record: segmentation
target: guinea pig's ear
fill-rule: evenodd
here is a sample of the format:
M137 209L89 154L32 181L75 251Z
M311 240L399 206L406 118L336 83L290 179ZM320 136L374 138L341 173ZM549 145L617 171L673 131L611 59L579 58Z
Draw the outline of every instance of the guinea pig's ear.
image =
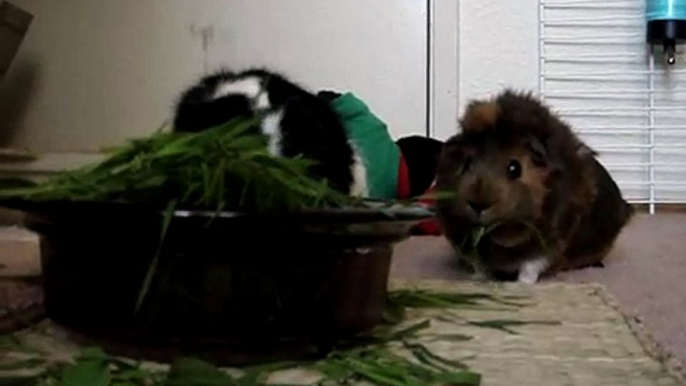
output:
M537 138L533 136L529 138L527 145L533 163L538 166L544 167L548 165L548 152L544 145L542 141Z
M457 169L462 170L466 161L469 159L469 150L468 152L465 138L461 135L456 135L445 142L441 150L437 167L440 172L451 172Z
M595 157L598 155L596 151L584 143L580 142L577 145L576 152L579 157L584 158Z
M550 169L559 171L563 169L563 165L562 164L555 155L553 149L546 145L549 143L544 139L531 136L527 143L529 152L533 163L540 167L546 167Z
M487 101L473 101L468 104L464 115L460 121L460 125L465 133L474 134L494 129L500 115L500 107L495 102Z

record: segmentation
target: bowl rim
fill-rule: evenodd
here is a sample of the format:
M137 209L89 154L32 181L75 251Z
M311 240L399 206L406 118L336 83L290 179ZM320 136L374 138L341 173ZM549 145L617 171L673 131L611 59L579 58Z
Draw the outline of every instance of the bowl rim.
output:
M254 213L227 210L223 211L181 208L175 209L173 213L173 218L197 219L234 220L247 219L328 222L334 223L387 222L419 222L432 219L436 214L428 206L416 203L410 204L393 203L375 200L363 200L361 206L304 209L288 211L278 211ZM1 199L0 206L31 214L55 216L63 213L76 217L83 214L90 216L106 213L110 213L123 216L148 215L155 215L164 216L166 210L164 206L142 203L93 201L89 200L41 200L19 199Z

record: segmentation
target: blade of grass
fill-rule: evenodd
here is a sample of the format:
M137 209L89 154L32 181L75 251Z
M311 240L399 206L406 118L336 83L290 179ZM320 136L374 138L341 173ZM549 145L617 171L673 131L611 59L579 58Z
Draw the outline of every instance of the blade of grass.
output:
M410 350L413 355L419 360L421 360L427 364L434 366L437 363L458 370L465 370L469 367L458 361L449 360L437 355L430 351L427 347L422 344L418 343L410 343L403 339L403 346ZM439 367L437 368L443 370L443 368Z
M488 328L505 332L514 335L518 335L520 334L509 327L515 327L529 325L560 325L560 322L552 321L530 321L508 320L488 320L486 321L472 321L466 322L470 325L484 328Z
M157 251L150 264L143 282L136 303L135 311L136 315L140 310L145 299L148 293L159 264L159 258L172 219L175 211L176 201L172 200L168 205L164 212L164 216L161 235Z

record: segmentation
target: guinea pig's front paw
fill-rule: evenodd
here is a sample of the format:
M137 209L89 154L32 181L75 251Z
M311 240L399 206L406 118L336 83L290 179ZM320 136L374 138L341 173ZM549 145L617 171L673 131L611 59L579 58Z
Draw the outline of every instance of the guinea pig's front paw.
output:
M544 257L536 258L522 263L518 275L518 282L526 284L533 284L537 283L541 274L545 272L550 265L548 259Z
M490 277L485 271L476 270L478 271L474 271L470 276L471 281L487 281L491 278Z
M490 273L486 267L477 261L472 262L472 267L473 271L470 276L472 281L490 281L491 277Z
M529 271L520 271L519 275L518 276L518 282L525 284L536 284L538 281L539 275L533 273Z

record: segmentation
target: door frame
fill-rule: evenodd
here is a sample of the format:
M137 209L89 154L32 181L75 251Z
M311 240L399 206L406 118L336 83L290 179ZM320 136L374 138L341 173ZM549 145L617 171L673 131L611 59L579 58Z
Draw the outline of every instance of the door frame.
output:
M459 102L459 7L459 0L427 0L427 46L426 99L427 112L426 119L426 136L444 140L457 131L457 125Z

